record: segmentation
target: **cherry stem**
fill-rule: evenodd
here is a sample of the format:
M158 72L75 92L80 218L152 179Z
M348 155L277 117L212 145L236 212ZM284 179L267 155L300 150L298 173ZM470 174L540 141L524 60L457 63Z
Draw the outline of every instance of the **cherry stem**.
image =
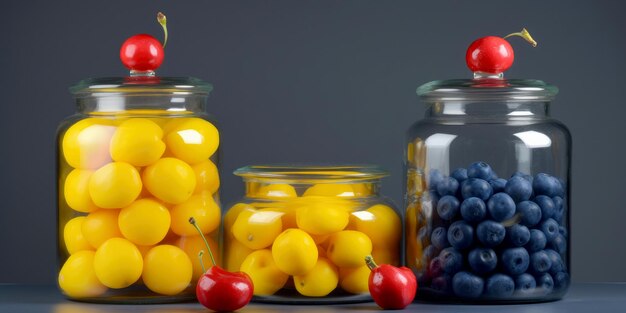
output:
M164 36L163 49L166 46L168 38L168 32L166 24L167 23L167 19L165 15L161 12L158 12L157 16L157 20L160 25L162 26L164 32Z
M375 262L372 256L370 255L369 255L365 257L365 262L369 269L372 270L378 267L378 266Z
M210 256L213 266L216 266L217 265L214 258L212 251L204 235L199 227L200 226L197 226L195 219L192 217L189 218L189 223L193 225L200 235L204 242L206 246Z
M516 36L522 37L524 39L534 47L538 46L537 45L537 42L533 39L529 32L524 28L523 28L521 32L517 32L509 34L503 37L505 39L509 37Z
M204 251L202 250L200 250L198 254L199 261L203 272L204 274L206 271L203 261L202 256L203 258Z

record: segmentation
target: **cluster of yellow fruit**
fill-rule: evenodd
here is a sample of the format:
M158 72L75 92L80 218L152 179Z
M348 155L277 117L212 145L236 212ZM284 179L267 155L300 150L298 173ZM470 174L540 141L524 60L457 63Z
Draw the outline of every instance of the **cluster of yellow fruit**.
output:
M247 204L241 203L235 205L225 214L224 227L225 232L224 263L229 271L241 270L249 275L254 283L254 295L271 295L284 288L295 288L302 296L321 297L328 295L339 286L344 291L355 294L367 293L370 269L365 265L365 256L372 255L381 264L398 264L401 233L401 221L397 213L390 207L384 204L365 205L357 198L369 191L364 184L319 184L311 186L299 197L294 186L274 183L262 186L251 196L267 200Z
M133 118L89 118L81 120L69 127L63 136L60 149L67 165L61 165L61 172L69 173L61 181L60 208L73 213L61 215L64 245L69 256L59 273L58 281L62 290L70 297L79 298L100 296L110 288L119 289L142 284L155 293L173 296L183 291L203 273L197 253L204 248L203 241L188 219L193 216L203 233L207 234L211 247L217 252L216 238L222 213L214 197L220 183L217 168L210 159L219 146L219 132L211 123L203 119L191 117L169 118Z

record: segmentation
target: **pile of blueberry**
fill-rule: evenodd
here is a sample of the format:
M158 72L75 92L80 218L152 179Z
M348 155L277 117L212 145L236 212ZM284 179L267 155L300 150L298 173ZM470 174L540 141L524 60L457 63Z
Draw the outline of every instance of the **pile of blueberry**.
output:
M433 207L431 224L427 235L429 244L423 252L428 265L421 285L437 293L457 296L461 298L481 298L504 299L515 297L539 297L563 290L569 285L569 277L565 261L568 235L565 226L564 183L555 177L542 173L532 176L519 172L506 179L499 178L487 163L477 162L466 168L457 168L448 178L435 169L430 171L428 184L429 192L425 197Z

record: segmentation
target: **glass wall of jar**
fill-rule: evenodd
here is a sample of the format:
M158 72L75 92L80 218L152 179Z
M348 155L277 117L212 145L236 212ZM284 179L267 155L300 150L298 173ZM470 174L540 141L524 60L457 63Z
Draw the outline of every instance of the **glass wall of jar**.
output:
M415 123L408 131L405 155L406 263L416 272L419 282L419 299L470 302L533 302L560 299L566 292L570 282L569 239L571 138L566 126L549 116L549 106L557 91L556 87L534 80L506 80L498 78L478 78L473 80L435 81L422 86L416 91L429 108L424 119Z
M202 273L197 254L204 246L195 228L187 222L193 216L218 253L217 244L221 214L219 199L220 180L218 172L219 132L212 117L206 113L206 101L212 86L197 79L141 76L121 78L103 78L83 81L70 89L76 98L77 113L60 123L57 140L59 287L65 296L74 300L93 302L147 303L184 301L195 298L195 282Z
M400 215L391 201L380 194L380 180L388 174L374 166L249 166L236 170L235 174L242 177L246 188L244 197L225 212L223 224L224 265L228 271L242 271L250 275L254 284L254 301L280 303L343 303L369 301L368 280L370 271L365 262L365 257L371 254L378 264L400 264L402 225Z

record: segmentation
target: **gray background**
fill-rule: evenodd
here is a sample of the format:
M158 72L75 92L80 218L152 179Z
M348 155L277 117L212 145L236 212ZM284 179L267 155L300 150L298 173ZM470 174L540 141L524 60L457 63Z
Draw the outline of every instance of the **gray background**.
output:
M243 193L240 180L230 174L235 168L251 163L298 162L377 163L391 171L392 176L384 181L384 193L401 203L401 163L404 133L410 124L422 117L425 109L415 96L415 87L430 80L471 77L464 63L465 48L473 39L487 35L503 35L527 27L540 44L535 50L519 39L511 39L518 58L506 77L543 79L560 87L561 92L552 106L552 115L569 126L574 137L572 237L573 280L578 281L626 281L626 247L623 227L626 216L624 205L624 114L626 51L624 5L616 1L435 1L431 2L401 1L3 1L0 22L2 31L0 55L0 178L0 282L47 283L55 281L55 133L57 124L76 109L66 88L80 79L96 76L122 76L128 74L119 61L119 48L124 39L136 33L150 33L161 38L160 28L153 18L159 9L168 14L170 33L166 59L158 74L165 76L197 76L215 84L208 109L222 122L222 197L230 203Z

